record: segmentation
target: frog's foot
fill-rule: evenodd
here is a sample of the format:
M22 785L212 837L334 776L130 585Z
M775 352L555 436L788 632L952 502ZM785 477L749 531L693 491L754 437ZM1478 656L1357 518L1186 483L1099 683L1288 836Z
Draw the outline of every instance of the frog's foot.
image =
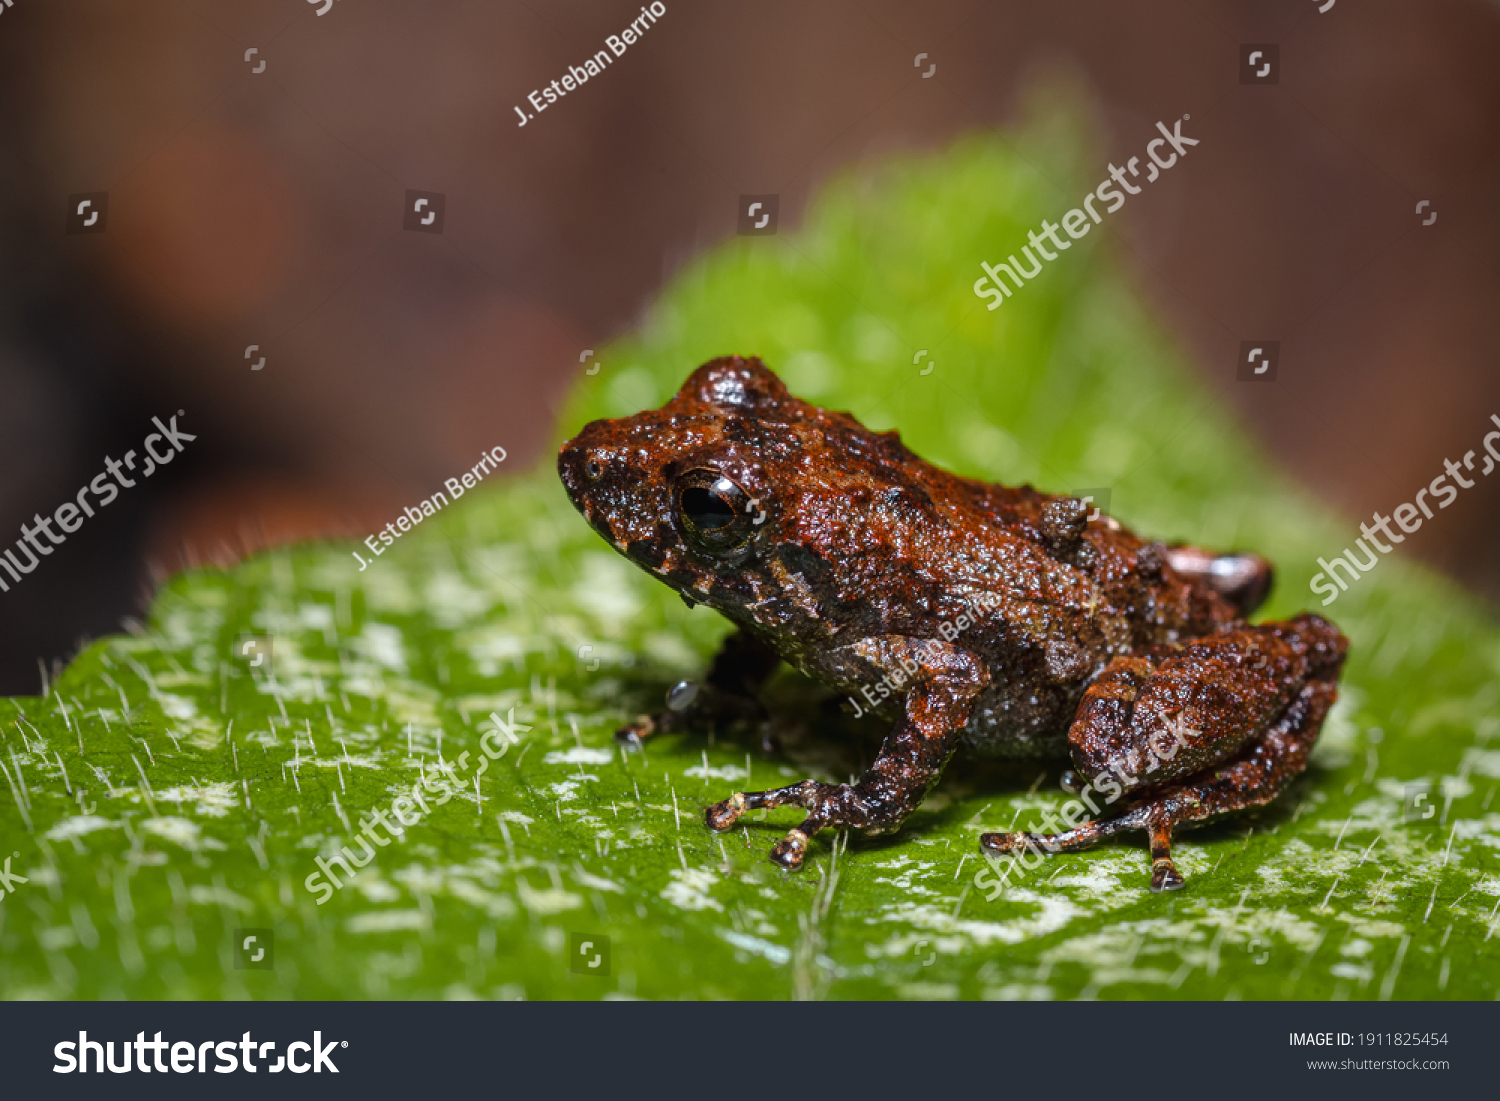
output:
M641 715L634 721L616 730L614 736L617 742L632 749L642 749L646 740L664 729L664 724L651 715Z
M706 825L717 831L729 830L746 810L799 805L811 813L772 848L769 859L788 870L796 870L803 862L810 838L824 828L856 829L872 835L894 832L921 800L926 786L902 787L862 783L854 785L821 783L810 779L783 788L760 792L738 793L708 808L705 813Z
M731 828L747 808L747 796L743 793L736 793L729 798L711 806L705 810L705 823L716 832L724 832Z
M1049 835L1021 832L981 834L980 843L983 848L1002 854L1020 853L1024 851L1051 853L1081 851L1113 834L1134 829L1144 830L1149 834L1152 860L1151 890L1155 892L1180 889L1185 881L1170 858L1171 821L1166 819L1154 820L1149 805L1142 805L1113 818L1083 823L1079 827L1056 834Z
M701 711L706 709L705 700L716 699L715 690L710 688L705 692L703 686L693 681L684 680L677 683L666 695L665 703L667 710L657 715L643 715L615 732L616 741L635 749L641 749L646 739L657 733L664 732L685 726L696 704Z
M666 693L664 710L653 715L643 715L615 731L615 740L632 748L640 748L654 735L697 727L717 727L752 721L765 727L769 716L755 694L780 661L776 653L754 638L741 631L727 636L703 681L681 680ZM762 729L761 744L765 745L766 735Z
M641 749L647 740L658 734L680 731L695 727L716 728L752 721L757 722L762 747L766 746L771 725L762 706L758 701L723 692L710 685L703 685L690 681L681 681L667 693L665 710L655 715L643 715L614 731L616 741L633 749Z
M1221 553L1186 545L1174 545L1165 548L1167 560L1176 573L1195 579L1223 596L1237 609L1240 616L1248 617L1262 604L1269 593L1274 579L1274 570L1270 562L1257 555L1245 552Z
M794 805L814 811L800 828L792 830L771 851L771 860L791 871L802 865L810 836L826 822L828 815L818 809L841 789L847 790L847 785L833 785L807 780L797 784L768 791L735 794L708 808L705 813L706 825L718 832L729 830L747 810Z
M1058 834L988 833L980 837L982 847L998 853L1013 853L1025 849L1047 853L1077 851L1111 835L1128 830L1141 830L1148 834L1152 864L1151 891L1180 889L1184 880L1170 856L1173 831L1224 814L1268 804L1289 781L1303 770L1326 713L1337 696L1335 684L1319 680L1306 684L1273 727L1226 762L1135 796L1127 807L1115 816L1088 822Z

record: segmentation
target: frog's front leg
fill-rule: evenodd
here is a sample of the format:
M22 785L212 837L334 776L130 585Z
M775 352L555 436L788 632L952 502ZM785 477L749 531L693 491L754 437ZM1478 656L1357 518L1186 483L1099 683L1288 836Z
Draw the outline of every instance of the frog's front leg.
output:
M701 685L684 682L669 693L667 710L655 715L643 715L615 732L616 740L637 749L648 738L656 734L697 725L745 719L764 721L768 715L756 695L781 660L774 650L742 630L737 630L725 638Z
M771 791L738 793L706 810L705 821L719 832L730 828L746 810L794 805L809 811L807 818L772 849L771 860L791 870L802 864L810 837L824 827L851 828L877 834L895 831L937 781L969 717L974 699L989 683L989 674L982 660L971 652L940 641L896 636L879 636L861 640L850 649L905 694L903 716L887 736L874 762L856 784L828 784L810 780Z
M1074 761L1089 783L1082 800L1097 813L1096 801L1111 803L1123 793L1130 796L1119 811L1054 835L1038 836L1023 832L981 835L981 846L1003 854L1036 844L1050 852L1079 850L1120 831L1139 830L1148 834L1152 861L1152 891L1179 889L1184 883L1169 854L1173 831L1220 815L1269 803L1304 767L1328 710L1337 698L1337 682L1349 643L1333 624L1313 614L1255 626L1243 624L1182 646L1116 659L1087 691L1068 735ZM1065 817L1070 824L1083 816L1080 806Z

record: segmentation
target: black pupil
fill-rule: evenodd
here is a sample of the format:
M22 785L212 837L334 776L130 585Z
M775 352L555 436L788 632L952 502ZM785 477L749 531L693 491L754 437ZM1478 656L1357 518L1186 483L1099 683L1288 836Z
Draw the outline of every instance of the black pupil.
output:
M701 528L712 529L722 528L734 520L735 512L728 502L721 496L704 488L695 487L684 490L681 500L683 510L693 523Z
M590 461L587 465L586 470L589 476L594 477L598 477L601 472L600 464L596 461Z

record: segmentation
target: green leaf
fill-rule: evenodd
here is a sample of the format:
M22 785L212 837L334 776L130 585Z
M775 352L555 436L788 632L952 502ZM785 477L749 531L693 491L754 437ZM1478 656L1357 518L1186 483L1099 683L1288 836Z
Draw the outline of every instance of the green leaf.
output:
M787 672L772 684L771 706L811 728L774 760L745 743L688 734L663 737L629 758L612 744L614 727L658 705L674 680L699 673L728 625L706 608L692 610L601 542L569 506L548 461L530 474L485 483L448 503L360 570L352 544L303 545L172 580L139 635L99 640L69 666L48 696L0 702L0 829L18 881L0 904L0 990L9 998L599 998L1495 997L1499 747L1492 749L1500 636L1464 594L1393 554L1328 608L1354 642L1342 697L1307 772L1271 807L1184 835L1175 850L1187 889L1154 897L1140 840L1050 858L992 899L975 886L980 831L1021 826L1062 802L1059 761L1006 767L957 762L899 835L875 840L818 836L802 873L784 874L765 855L797 813L763 811L723 838L702 826L702 807L729 794L811 776L842 781L868 760L880 731L822 709L817 688ZM1116 226L1110 218L992 313L971 291L981 259L999 260L1081 199L1101 163L1063 109L1013 136L976 138L831 184L795 233L730 241L678 278L636 336L605 350L559 430L663 402L700 361L731 352L762 355L800 395L901 433L919 454L965 474L1063 491L1109 486L1112 513L1147 534L1265 552L1280 566L1270 617L1314 606L1309 578L1355 536L1260 457L1136 300L1102 241ZM443 760L463 790L425 812L322 905L305 882L374 810L385 812ZM238 929L274 930L274 970L237 969ZM497 761L482 752L492 713L527 728ZM591 973L570 933L610 950ZM243 639L272 639L260 666ZM1195 152L1170 171L1191 184Z

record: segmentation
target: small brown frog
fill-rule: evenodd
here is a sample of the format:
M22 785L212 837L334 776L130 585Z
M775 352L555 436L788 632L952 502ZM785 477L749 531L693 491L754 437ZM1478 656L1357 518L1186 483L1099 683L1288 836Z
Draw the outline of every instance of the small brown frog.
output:
M956 750L987 756L1067 756L1095 790L1125 797L1113 813L1088 820L1079 812L1055 835L983 834L980 844L999 853L1040 842L1050 851L1081 849L1122 830L1142 830L1150 841L1153 890L1176 889L1184 882L1169 856L1173 830L1268 802L1303 768L1332 702L1349 643L1333 624L1313 614L1253 626L1245 620L1270 590L1271 568L1262 558L1146 541L1078 499L965 479L932 466L905 448L896 432L870 432L847 413L824 410L796 399L759 359L731 356L703 364L663 408L589 425L559 453L559 474L576 508L618 551L695 603L708 604L736 624L698 693L679 685L662 716L645 717L618 732L626 742L725 714L761 715L755 693L781 660L839 692L858 695L894 724L869 770L853 785L804 781L771 791L736 793L706 810L707 825L723 832L749 809L798 805L808 817L772 849L771 858L786 869L800 867L812 836L827 827L893 832L920 803Z

